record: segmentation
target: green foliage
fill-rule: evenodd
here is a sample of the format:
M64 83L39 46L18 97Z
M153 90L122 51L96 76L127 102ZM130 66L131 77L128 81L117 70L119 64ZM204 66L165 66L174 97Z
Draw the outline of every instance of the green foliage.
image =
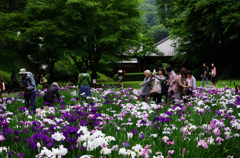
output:
M218 76L232 77L236 77L240 75L234 71L240 68L239 61L240 57L239 48L240 39L239 35L240 29L240 1L226 0L211 1L201 0L174 0L170 1L164 0L155 0L159 6L158 11L161 21L165 21L164 25L170 28L172 38L176 41L175 46L177 46L177 55L174 56L173 60L177 61L182 66L190 67L194 69L201 67L203 62L205 62L209 65L214 62L218 72L217 71Z
M111 78L106 76L106 75L99 73L99 77L100 76L97 80L97 82L113 82L115 81Z
M8 73L0 70L0 75L3 79L5 83L6 84L10 84L11 82L11 75Z
M144 79L144 73L126 73L126 76L124 77L124 81L140 81ZM114 82L115 81L118 81L118 74L115 74L113 77Z
M169 30L166 28L161 24L160 25L156 25L152 26L150 30L149 29L148 33L150 36L151 37L154 39L154 43L156 43L169 36Z
M43 89L43 85L37 85L36 88L38 90L42 90Z
M148 3L150 2L146 1L142 3L139 7L140 10L144 11L143 17L143 21L147 23L148 23L149 26L153 26L158 24L159 23L158 18L157 14L156 16L157 11L157 7L154 5L154 1L153 3Z
M24 8L26 5L28 1L29 0L1 0L0 3L0 12L8 13L13 12L19 12L19 11L21 12Z

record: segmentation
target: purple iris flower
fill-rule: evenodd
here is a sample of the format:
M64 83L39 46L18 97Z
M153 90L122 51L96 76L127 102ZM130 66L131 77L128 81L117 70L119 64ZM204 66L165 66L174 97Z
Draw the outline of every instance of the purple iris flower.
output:
M124 146L122 147L126 147L130 146L126 140L122 145Z
M24 157L25 158L26 158L26 155L22 153L19 153L18 156L20 158Z

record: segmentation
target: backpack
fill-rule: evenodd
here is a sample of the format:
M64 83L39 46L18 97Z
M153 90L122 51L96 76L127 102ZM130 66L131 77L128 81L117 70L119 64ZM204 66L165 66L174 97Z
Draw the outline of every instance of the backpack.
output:
M126 71L123 71L124 75L123 73L123 76L126 77Z

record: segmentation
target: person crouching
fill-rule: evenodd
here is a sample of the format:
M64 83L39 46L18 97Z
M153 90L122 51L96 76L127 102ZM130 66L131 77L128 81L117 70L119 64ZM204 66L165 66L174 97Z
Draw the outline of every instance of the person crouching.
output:
M48 87L47 91L44 96L43 98L45 102L47 102L53 104L53 103L56 99L57 101L60 99L59 95L59 91L57 87L58 87L58 83L57 82L53 82L51 86Z

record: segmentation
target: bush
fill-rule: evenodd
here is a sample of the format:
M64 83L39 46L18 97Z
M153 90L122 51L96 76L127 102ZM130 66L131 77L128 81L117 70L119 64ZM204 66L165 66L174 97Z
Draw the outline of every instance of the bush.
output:
M0 75L3 79L6 85L9 84L10 86L11 82L11 75L9 73L2 71L0 71Z
M144 73L126 73L126 76L124 77L124 81L142 81L144 78ZM118 74L115 74L113 77L114 81L118 81Z

